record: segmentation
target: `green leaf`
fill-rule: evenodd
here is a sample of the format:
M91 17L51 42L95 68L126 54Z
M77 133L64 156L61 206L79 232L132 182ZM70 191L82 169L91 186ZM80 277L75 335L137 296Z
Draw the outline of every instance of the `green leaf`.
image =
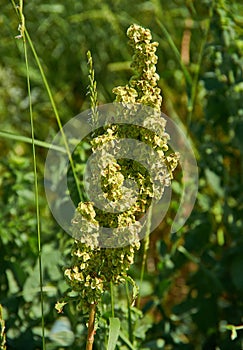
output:
M127 337L124 333L120 332L120 338L125 342L128 347L128 349L132 350L136 350L137 348L134 347L131 343Z
M118 337L119 336L120 326L120 322L119 318L115 318L111 317L110 319L109 317L109 324L110 322L109 331L108 345L107 350L114 350L116 346Z
M219 176L210 170L208 169L206 169L205 172L206 177L209 184L215 192L219 197L223 197L224 193L224 192L221 185L221 180Z
M10 294L14 294L18 292L19 291L19 287L16 280L13 272L11 271L13 270L7 269L6 272L6 274L8 282L9 290Z
M65 347L73 344L75 337L75 336L71 329L71 325L69 319L66 317L61 317L55 321L49 334L49 338L57 344L57 345Z
M137 297L138 297L139 292L139 288L135 281L130 277L132 276L127 275L129 276L125 276L127 277L125 278L127 282L131 284L132 288L132 300L131 305L133 306Z

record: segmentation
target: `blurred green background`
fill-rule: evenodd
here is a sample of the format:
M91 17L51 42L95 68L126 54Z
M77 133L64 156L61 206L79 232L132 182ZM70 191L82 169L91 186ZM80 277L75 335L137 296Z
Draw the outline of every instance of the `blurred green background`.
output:
M114 99L112 87L126 84L132 74L130 67L131 53L127 42L126 31L130 24L136 23L149 28L159 45L157 53L159 59L157 68L163 97L163 111L186 130L197 157L199 172L199 190L196 204L189 219L179 232L170 236L170 227L178 207L182 187L179 170L173 185L174 193L170 209L163 223L151 235L145 277L141 286L141 314L133 309L134 327L133 346L120 337L117 346L118 350L133 349L202 349L243 350L242 330L233 341L226 325L241 325L243 321L243 200L242 181L243 159L243 1L180 0L162 1L95 0L91 1L78 0L60 1L35 0L24 3L26 24L47 78L63 124L90 106L87 94L88 76L86 53L91 49L95 69L99 103L111 103ZM3 307L8 349L42 349L40 295L32 146L20 140L20 136L31 137L26 71L22 39L17 39L19 20L10 1L2 1L0 17L1 37L0 56L0 303ZM72 304L64 310L65 321L72 325L66 336L55 339L49 333L59 316L53 306L67 288L62 270L69 260L71 241L52 218L43 189L43 174L47 148L37 147L44 295L44 311L47 349L85 349L85 316L79 315ZM33 54L28 49L35 134L36 139L49 142L59 129ZM109 300L104 299L94 349L105 349ZM122 287L116 291L117 315L124 321L123 334L129 333L126 323L127 313L126 301ZM135 280L139 280L142 254L142 248L130 272ZM17 140L10 139L9 133L16 135Z

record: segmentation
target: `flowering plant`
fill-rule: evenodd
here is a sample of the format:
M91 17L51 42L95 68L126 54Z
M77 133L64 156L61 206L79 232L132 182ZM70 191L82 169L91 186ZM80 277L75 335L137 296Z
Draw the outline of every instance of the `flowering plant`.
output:
M65 269L65 277L72 290L78 293L79 303L83 310L92 306L91 310L94 316L94 308L100 300L104 292L110 289L110 283L117 284L128 280L134 285L134 299L136 295L135 282L126 274L134 260L135 251L140 247L140 238L139 233L143 226L149 225L149 220L141 223L141 219L149 208L154 198L160 198L163 194L165 186L170 186L173 171L177 164L179 157L177 153L167 155L169 135L165 131L166 121L161 117L160 112L162 100L160 89L157 85L159 77L156 71L157 55L156 57L157 42L151 42L152 38L150 31L137 25L131 25L128 29L127 33L133 52L132 66L134 74L127 85L114 88L112 92L116 95L117 113L122 115L123 123L116 125L108 115L106 124L100 131L99 127L93 134L90 142L93 152L103 151L101 164L93 164L97 169L90 173L89 183L98 183L101 174L101 186L103 191L100 199L108 201L106 211L99 209L93 201L80 202L76 210L72 223L73 236L77 238L73 244L71 265ZM132 159L118 158L114 156L123 145L120 140L136 139L150 147L153 151L155 156L151 169L154 174L153 180L145 166L134 160L139 155L145 161L148 156L145 151L135 149L127 143ZM92 123L99 118L96 106L94 76L92 68L90 74L92 105ZM119 212L113 212L107 208L120 201ZM105 238L100 234L103 227L111 229ZM136 182L136 190L126 185L126 180ZM57 304L56 308L60 311L67 300ZM112 142L112 154L108 151ZM142 115L142 121L136 122Z

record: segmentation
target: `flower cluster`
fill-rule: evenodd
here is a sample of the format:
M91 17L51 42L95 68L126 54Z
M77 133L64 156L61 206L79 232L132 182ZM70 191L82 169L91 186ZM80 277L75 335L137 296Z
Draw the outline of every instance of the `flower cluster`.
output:
M158 58L155 53L157 49L158 43L156 42L151 42L152 37L150 30L144 28L135 24L128 28L127 35L130 39L129 42L134 52L132 65L131 66L134 70L135 74L131 79L128 85L121 87L117 87L112 90L117 95L116 100L118 102L131 103L135 103L135 102L150 106L160 111L162 100L160 88L157 87L157 83L159 79L159 75L156 72L156 66Z
M104 291L110 288L110 282L117 283L123 282L126 277L127 271L133 262L134 254L134 247L127 247L115 249L95 249L84 244L79 241L75 241L72 250L72 266L65 270L65 275L71 287L74 291L78 292L81 298L83 305L86 305L98 302Z
M123 282L127 277L127 272L134 259L134 254L140 245L139 232L142 226L139 220L147 211L153 199L161 197L165 187L170 185L173 171L177 164L178 154L165 155L168 148L169 135L165 131L166 121L161 117L160 112L162 98L157 84L159 77L156 71L157 56L155 54L158 44L151 41L152 37L150 31L137 25L131 25L127 32L128 37L134 53L131 67L134 69L134 75L126 86L120 86L113 89L118 104L117 113L121 113L124 119L130 120L129 124L110 124L103 128L102 132L93 133L91 144L93 152L99 152L101 161L97 162L95 158L91 161L94 170L90 174L89 180L92 184L97 183L102 187L102 193L98 187L93 189L99 200L105 203L104 210L97 208L93 202L80 203L72 221L73 233L76 238L73 246L71 266L65 269L65 275L69 284L74 291L78 292L84 305L97 303L103 294L110 286L110 282L117 283ZM131 155L130 159L116 158L123 146L122 139L135 139L153 149L151 157L141 148L126 145ZM102 236L102 243L100 232L103 227L112 229L106 237ZM119 211L112 211L113 202L120 205ZM109 150L108 144L112 144L112 155ZM141 106L151 107L149 112ZM129 188L129 182L137 185ZM142 125L137 119L142 116ZM114 246L115 241L117 248L108 248ZM134 119L134 124L130 122Z

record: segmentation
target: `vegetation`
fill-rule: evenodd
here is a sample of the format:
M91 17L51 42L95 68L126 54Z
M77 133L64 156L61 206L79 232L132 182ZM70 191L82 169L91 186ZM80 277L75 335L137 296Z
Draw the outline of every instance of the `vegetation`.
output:
M87 86L94 86L93 68L87 64L86 53L91 50L97 85L89 95L101 103L111 103L115 98L114 87L127 85L132 75L130 48L127 44L126 31L131 24L135 23L151 30L153 37L159 44L157 70L160 77L157 83L163 95L162 111L169 115L185 132L192 145L197 158L199 173L199 190L196 203L190 218L178 232L170 234L170 228L179 205L182 188L180 167L175 170L175 178L172 183L173 193L170 209L160 226L146 239L142 241L140 250L135 252L135 260L128 273L141 289L136 304L132 305L132 287L127 283L116 286L110 285L102 295L94 327L96 331L93 349L222 349L242 350L243 280L242 180L243 82L243 5L238 0L162 1L134 1L133 6L126 0L62 1L37 1L24 3L4 2L0 16L2 35L0 50L0 117L1 121L0 140L1 148L0 171L0 303L2 307L0 314L0 349L84 349L86 345L88 313L74 301L65 306L61 316L55 309L55 305L68 290L63 268L72 264L70 257L73 241L57 224L50 213L46 200L43 183L45 159L50 143L60 127L74 116L90 107L90 99L87 95ZM85 143L79 150L79 164L82 169L90 149ZM115 89L116 96L123 90Z

